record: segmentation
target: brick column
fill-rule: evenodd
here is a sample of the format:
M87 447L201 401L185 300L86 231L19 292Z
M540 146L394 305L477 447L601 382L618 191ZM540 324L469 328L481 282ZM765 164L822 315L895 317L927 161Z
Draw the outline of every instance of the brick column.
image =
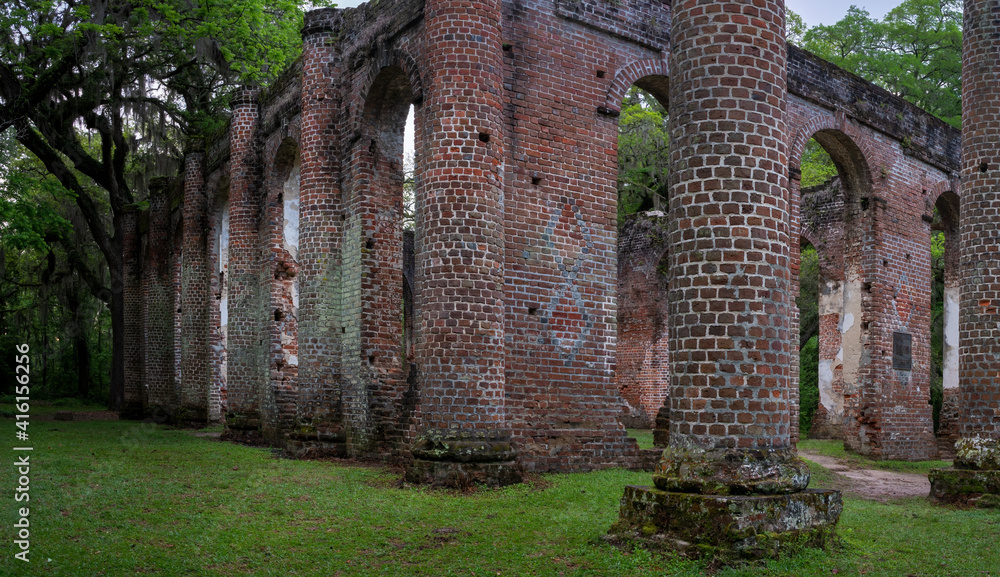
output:
M186 154L183 210L184 232L182 256L181 309L182 320L181 359L181 394L179 411L176 416L179 422L208 423L208 403L211 378L209 330L210 296L209 288L211 269L209 265L207 203L203 170L204 155L201 142L192 142Z
M342 80L343 70L336 54L341 19L340 10L324 9L307 12L303 29L303 48L299 246L299 310L298 337L299 347L298 388L295 427L290 436L289 449L299 456L341 455L345 452L345 435L342 419L340 381L340 341L342 330L340 310L340 240L342 232L340 181L341 173L339 157L341 144L339 84Z
M754 3L685 0L673 4L670 118L671 128L671 211L675 224L671 233L671 414L670 449L681 455L691 450L715 460L724 478L728 455L785 463L789 468L763 467L760 478L710 479L754 489L757 484L773 485L773 492L800 490L808 483L808 470L790 448L790 335L789 202L784 112L786 97L786 45L783 38L784 2L772 0ZM656 481L661 488L692 482L682 470L681 461L666 459Z
M517 482L513 466L486 462L478 469L457 463L460 455L489 447L508 462L516 456L510 446L504 409L503 190L504 157L501 1L461 2L454 0L428 0L425 6L425 67L430 77L424 100L425 136L419 159L416 253L419 329L415 355L421 376L420 411L425 433L414 446L415 464L407 474L412 481L452 484L471 478L490 483Z
M257 315L260 295L259 278L260 261L257 240L258 201L256 188L259 184L259 159L255 146L258 112L255 90L243 88L233 99L233 115L230 131L230 185L228 319L227 381L228 391L227 432L232 435L255 434L261 424L258 394L261 387L261 323Z
M785 137L786 70L785 9L783 0L740 1L674 0L671 29L672 61L670 73L671 228L670 343L671 359L670 438L653 478L656 488L626 487L619 521L611 530L640 540L659 534L660 544L696 543L703 552L718 550L720 555L772 555L787 532L800 545L826 543L841 509L839 492L805 491L810 473L790 443L790 344L789 199ZM734 501L731 495L748 495Z
M149 183L149 202L146 258L143 269L144 317L144 328L143 335L145 352L144 367L147 396L147 410L157 422L170 420L177 401L173 389L174 360L173 335L173 285L171 276L170 257L171 246L168 229L169 223L168 179L159 176Z
M958 429L962 437L956 444L955 469L931 471L931 496L942 499L995 507L1000 505L1000 238L997 234L998 218L996 207L1000 204L1000 117L997 113L1000 104L1000 4L985 0L966 0L963 53L962 100L963 105L961 219L960 223L961 267L959 338L959 396Z
M145 415L146 402L143 363L143 303L140 254L140 241L138 233L138 211L134 208L123 211L122 221L124 313L124 388L124 400L120 413L122 419L142 419Z

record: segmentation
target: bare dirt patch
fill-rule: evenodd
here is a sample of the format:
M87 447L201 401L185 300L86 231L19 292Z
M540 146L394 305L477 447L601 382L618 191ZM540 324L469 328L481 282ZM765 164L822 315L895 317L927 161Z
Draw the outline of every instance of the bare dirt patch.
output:
M828 469L843 480L835 488L861 497L885 502L889 500L910 497L926 497L930 491L930 483L927 477L921 474L893 472L861 468L836 458L800 450L799 455Z

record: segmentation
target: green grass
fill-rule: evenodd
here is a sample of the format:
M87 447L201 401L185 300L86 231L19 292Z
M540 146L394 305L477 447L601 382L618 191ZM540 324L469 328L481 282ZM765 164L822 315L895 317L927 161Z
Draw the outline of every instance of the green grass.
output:
M276 458L270 450L238 446L188 432L129 422L33 422L29 430L33 446L31 478L31 564L27 567L12 558L13 493L5 493L2 575L126 576L148 574L163 576L449 575L636 576L705 574L705 564L640 551L622 552L598 540L616 518L624 484L650 484L650 474L615 470L534 477L525 485L465 494L399 486L399 476L383 468ZM914 499L887 504L848 498L839 529L843 545L832 552L810 550L781 560L723 569L717 575L925 575L998 576L1000 565L1000 512L960 511ZM0 483L9 488L16 484L13 467L3 467ZM830 474L817 467L813 486L821 486ZM0 430L13 437L14 420L0 420Z
M653 431L650 429L629 429L626 431L628 437L634 438L637 440L640 449L650 449L654 448L653 441Z
M108 410L106 405L85 402L77 399L60 399L55 401L40 401L30 400L28 414L33 415L52 414L57 412L66 411L76 412L83 411L104 411ZM13 401L13 397L9 397L11 402L0 402L0 417L11 418L18 413L17 406Z
M844 450L843 441L809 439L800 441L797 445L799 449L808 451L826 456L844 460L849 464L857 467L897 472L922 474L926 475L932 468L948 468L953 464L949 461L920 461L916 462L885 460L876 460Z

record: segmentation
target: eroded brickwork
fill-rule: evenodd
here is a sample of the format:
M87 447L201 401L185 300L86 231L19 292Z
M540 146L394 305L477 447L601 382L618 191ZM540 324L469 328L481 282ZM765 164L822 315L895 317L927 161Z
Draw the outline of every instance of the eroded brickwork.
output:
M629 216L619 228L617 292L618 312L617 351L615 370L615 378L624 402L621 420L627 428L653 428L658 411L665 404L669 383L668 322L669 318L668 281L669 268L666 241L670 218L662 212L652 211Z

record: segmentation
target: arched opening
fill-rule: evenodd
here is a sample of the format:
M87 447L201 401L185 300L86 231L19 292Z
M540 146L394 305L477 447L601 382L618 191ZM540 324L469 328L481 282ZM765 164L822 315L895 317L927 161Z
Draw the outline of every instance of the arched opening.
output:
M935 433L940 440L939 447L950 449L951 445L959 437L957 427L959 382L958 378L959 298L958 248L959 238L959 198L953 191L945 191L935 202L931 227L932 298L931 303L931 396Z
M211 303L210 314L210 339L212 367L212 377L209 395L209 418L213 421L220 421L226 413L227 403L228 295L229 205L229 185L228 178L223 178L216 189L210 220L211 231L209 252L211 256L209 268L211 273L210 284Z
M270 326L270 341L265 351L269 356L269 384L262 397L262 407L265 417L265 433L271 435L290 427L295 410L298 370L298 321L299 269L298 257L300 172L301 164L298 146L294 139L287 137L279 145L267 184L266 216L261 223L261 246L265 248L261 285L270 287L266 316Z
M669 177L668 78L660 76L647 76L636 81L623 98L618 127L618 240L617 321L615 381L623 402L620 419L632 436L640 440L640 446L648 446L650 434L644 430L654 429L655 444L666 446L669 429L669 412L666 408L669 388L669 357L668 344L669 302L668 298L669 256L667 241L669 231L668 198Z
M793 288L798 306L793 312L793 331L798 333L799 361L793 368L798 370L798 386L792 390L799 395L797 421L800 437L845 439L846 406L852 395L856 395L864 359L863 348L866 326L863 320L863 298L868 288L862 267L866 235L863 216L868 207L871 187L866 160L857 145L845 134L837 130L824 130L816 133L804 146L797 171L793 171L791 182L794 197L798 198L798 218L801 242L792 246L792 261L798 265L798 285Z
M416 228L413 208L417 189L413 175L413 161L407 162L404 154L408 119L420 113L408 76L400 66L387 66L378 72L366 97L358 134L351 151L350 171L345 185L344 262L343 279L344 311L358 311L344 319L342 334L344 346L344 417L348 426L348 451L362 452L375 443L390 446L399 442L411 405L404 398L416 336L413 330L413 319L419 309L419 289L413 282L412 251L406 252L405 228Z

